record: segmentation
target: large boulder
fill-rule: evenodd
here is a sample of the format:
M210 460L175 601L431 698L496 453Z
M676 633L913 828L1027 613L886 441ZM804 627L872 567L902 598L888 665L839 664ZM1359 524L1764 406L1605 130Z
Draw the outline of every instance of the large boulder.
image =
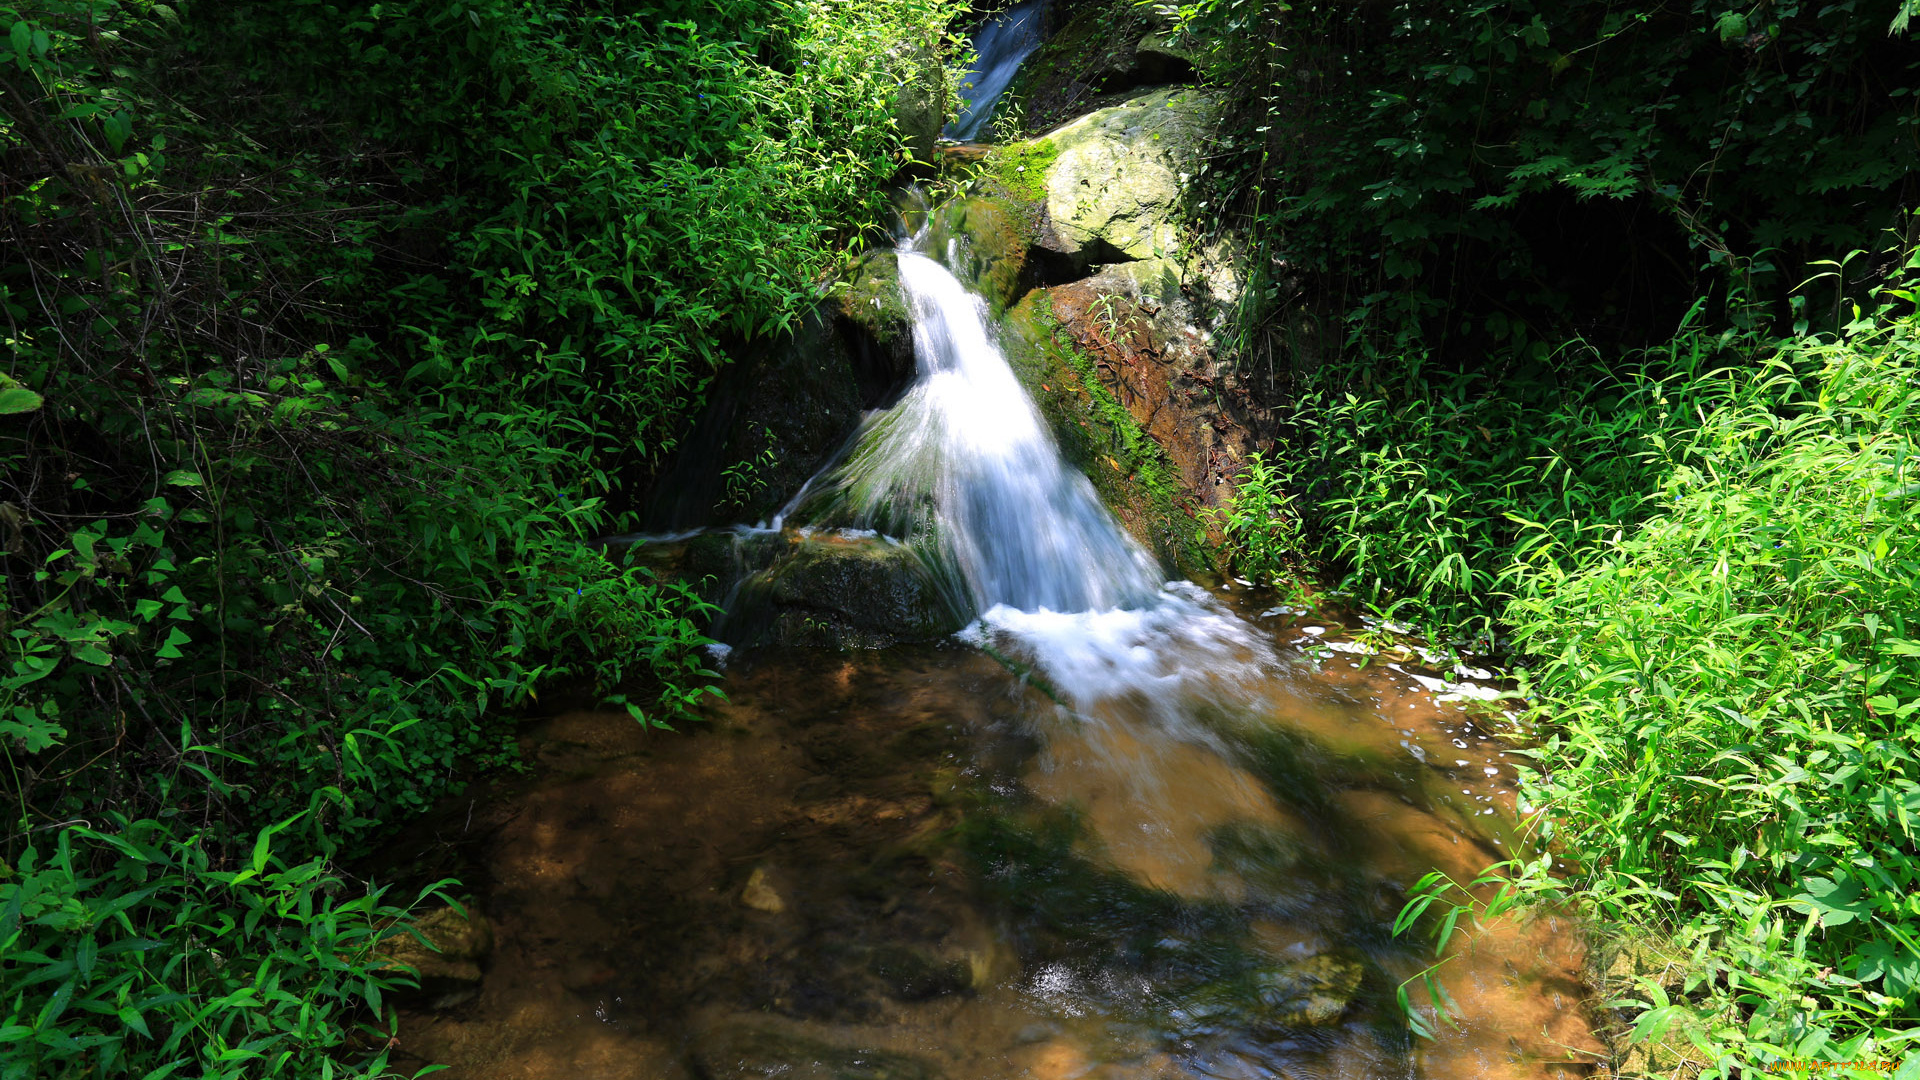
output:
M1046 176L1046 205L1052 226L1066 251L1087 251L1093 263L1155 258L1183 259L1187 249L1176 221L1186 188L1198 172L1203 154L1220 118L1220 100L1215 94L1187 88L1170 88L1143 94L1114 107L1098 110L1047 134L1057 154Z

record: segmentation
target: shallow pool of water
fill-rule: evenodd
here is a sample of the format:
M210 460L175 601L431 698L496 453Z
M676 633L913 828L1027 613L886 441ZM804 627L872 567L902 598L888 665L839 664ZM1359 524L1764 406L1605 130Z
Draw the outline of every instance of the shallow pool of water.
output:
M1435 700L1432 668L1352 650L1338 622L1280 613L1242 590L1182 600L1239 628L1182 647L1153 627L991 628L965 643L875 651L765 650L736 657L705 726L681 733L646 732L616 713L566 712L529 729L533 776L455 805L413 843L457 852L497 941L476 996L444 1010L407 1014L398 1050L458 1078L1104 1078L1525 1078L1588 1075L1598 1050L1584 1006L1577 928L1551 916L1501 923L1455 945L1442 971L1461 1021L1432 1041L1413 1039L1393 1002L1393 988L1432 959L1387 929L1414 880L1435 867L1465 880L1515 848L1511 759L1464 702ZM1050 671L1120 687L1064 686ZM1073 642L1073 657L1048 656L1048 641Z

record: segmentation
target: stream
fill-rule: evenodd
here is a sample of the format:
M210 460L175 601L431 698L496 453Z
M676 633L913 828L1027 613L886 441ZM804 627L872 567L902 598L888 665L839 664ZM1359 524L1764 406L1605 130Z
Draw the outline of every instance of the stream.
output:
M770 528L802 525L810 544L887 542L909 552L976 619L944 644L833 651L769 646L735 653L705 731L647 732L619 714L575 710L544 720L525 741L535 774L441 814L414 843L457 854L498 939L478 987L405 1019L402 1052L453 1067L448 1077L902 1080L1022 1078L1522 1078L1589 1075L1598 1050L1583 1004L1580 934L1552 914L1499 922L1453 944L1441 972L1458 1020L1429 1041L1410 1035L1393 993L1431 959L1388 929L1414 881L1436 867L1464 881L1516 849L1512 759L1491 729L1503 716L1489 677L1229 581L1216 588L1162 580L1158 567L1067 463L997 346L984 303L907 238L897 257L914 324L918 377L896 405L870 414L839 462L806 486Z

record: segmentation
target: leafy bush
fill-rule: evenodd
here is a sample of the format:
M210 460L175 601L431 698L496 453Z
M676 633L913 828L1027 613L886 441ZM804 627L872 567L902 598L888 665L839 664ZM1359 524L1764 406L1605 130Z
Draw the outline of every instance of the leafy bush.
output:
M1700 0L1681 4L1475 0L1424 5L1303 0L1199 0L1176 6L1208 78L1233 90L1244 122L1214 166L1215 202L1239 205L1255 220L1265 259L1280 260L1326 307L1354 314L1377 341L1422 342L1464 366L1479 366L1485 355L1550 349L1568 324L1583 336L1638 345L1667 338L1666 304L1732 283L1773 299L1832 251L1868 246L1920 192L1920 161L1909 150L1920 108L1905 0L1772 3L1742 11Z
M1792 393L1790 408L1736 405L1708 414L1657 495L1658 515L1600 546L1570 571L1540 569L1509 611L1518 644L1545 659L1533 678L1549 733L1524 795L1551 814L1553 842L1577 861L1565 887L1607 918L1644 922L1660 911L1682 954L1694 954L1689 999L1646 998L1637 1035L1683 1030L1724 1071L1735 1060L1751 1068L1784 1058L1844 1060L1904 1055L1920 1063L1920 1031L1911 1022L1920 1000L1920 847L1920 633L1920 519L1912 511L1920 437L1920 320L1910 316L1883 326L1860 322L1844 340L1791 342L1768 370L1745 377Z
M1339 572L1338 587L1365 601L1450 632L1472 625L1484 631L1515 584L1516 564L1566 566L1601 535L1637 522L1652 511L1647 502L1686 435L1707 415L1731 403L1771 400L1768 387L1741 380L1729 368L1745 359L1753 337L1694 330L1619 364L1620 374L1595 377L1591 350L1578 342L1566 349L1591 366L1563 361L1560 379L1499 384L1479 374L1433 375L1417 357L1333 363L1289 404L1288 454L1275 457L1265 485L1296 504L1306 531L1300 552ZM1255 514L1253 499L1273 499L1255 490L1234 504L1236 516Z
M580 681L648 723L673 723L709 692L693 595L610 561L590 541L632 525L632 501L730 352L785 330L815 306L835 245L870 225L901 152L891 113L901 84L942 48L945 0L741 1L663 8L606 1L156 4L146 0L35 0L0 14L0 300L7 351L0 389L0 549L7 655L0 677L0 792L11 809L0 854L20 867L0 980L0 1075L123 1070L323 1074L344 1068L354 1012L379 1013L379 981L329 949L359 949L379 913L328 868L445 791L463 769L512 763L511 709L554 680ZM226 967L205 968L209 935L227 926ZM112 921L115 946L74 929ZM266 829L284 863L259 864ZM247 979L261 1008L233 1009ZM151 1038L116 1010L140 1008Z
M1220 528L1225 541L1225 557L1238 572L1263 583L1289 577L1306 546L1293 498L1284 489L1284 469L1257 452L1250 456L1237 480L1233 496L1225 508L1206 512Z
M215 870L205 846L154 820L120 821L112 834L82 827L59 830L49 851L28 844L12 871L0 878L0 1048L0 1075L10 1080L120 1075L234 1077L384 1074L390 1023L384 994L411 980L375 956L376 945L404 911L382 903L384 888L340 898L346 884L317 857L291 866L273 852L273 836L290 822L261 831L242 869ZM389 1026L357 1031L344 1020L362 1007ZM355 1064L313 1063L315 1054L360 1050Z

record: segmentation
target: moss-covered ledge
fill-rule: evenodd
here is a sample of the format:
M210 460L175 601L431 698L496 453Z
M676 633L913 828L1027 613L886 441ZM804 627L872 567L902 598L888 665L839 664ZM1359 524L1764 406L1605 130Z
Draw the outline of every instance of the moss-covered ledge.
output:
M1065 457L1088 476L1103 501L1130 532L1169 567L1184 575L1207 574L1219 571L1201 538L1206 528L1196 515L1198 503L1182 489L1179 476L1165 450L1144 430L1098 376L1095 359L1073 345L1054 316L1047 290L1035 289L1009 310L1001 325L1003 349L1010 364L1048 422Z

